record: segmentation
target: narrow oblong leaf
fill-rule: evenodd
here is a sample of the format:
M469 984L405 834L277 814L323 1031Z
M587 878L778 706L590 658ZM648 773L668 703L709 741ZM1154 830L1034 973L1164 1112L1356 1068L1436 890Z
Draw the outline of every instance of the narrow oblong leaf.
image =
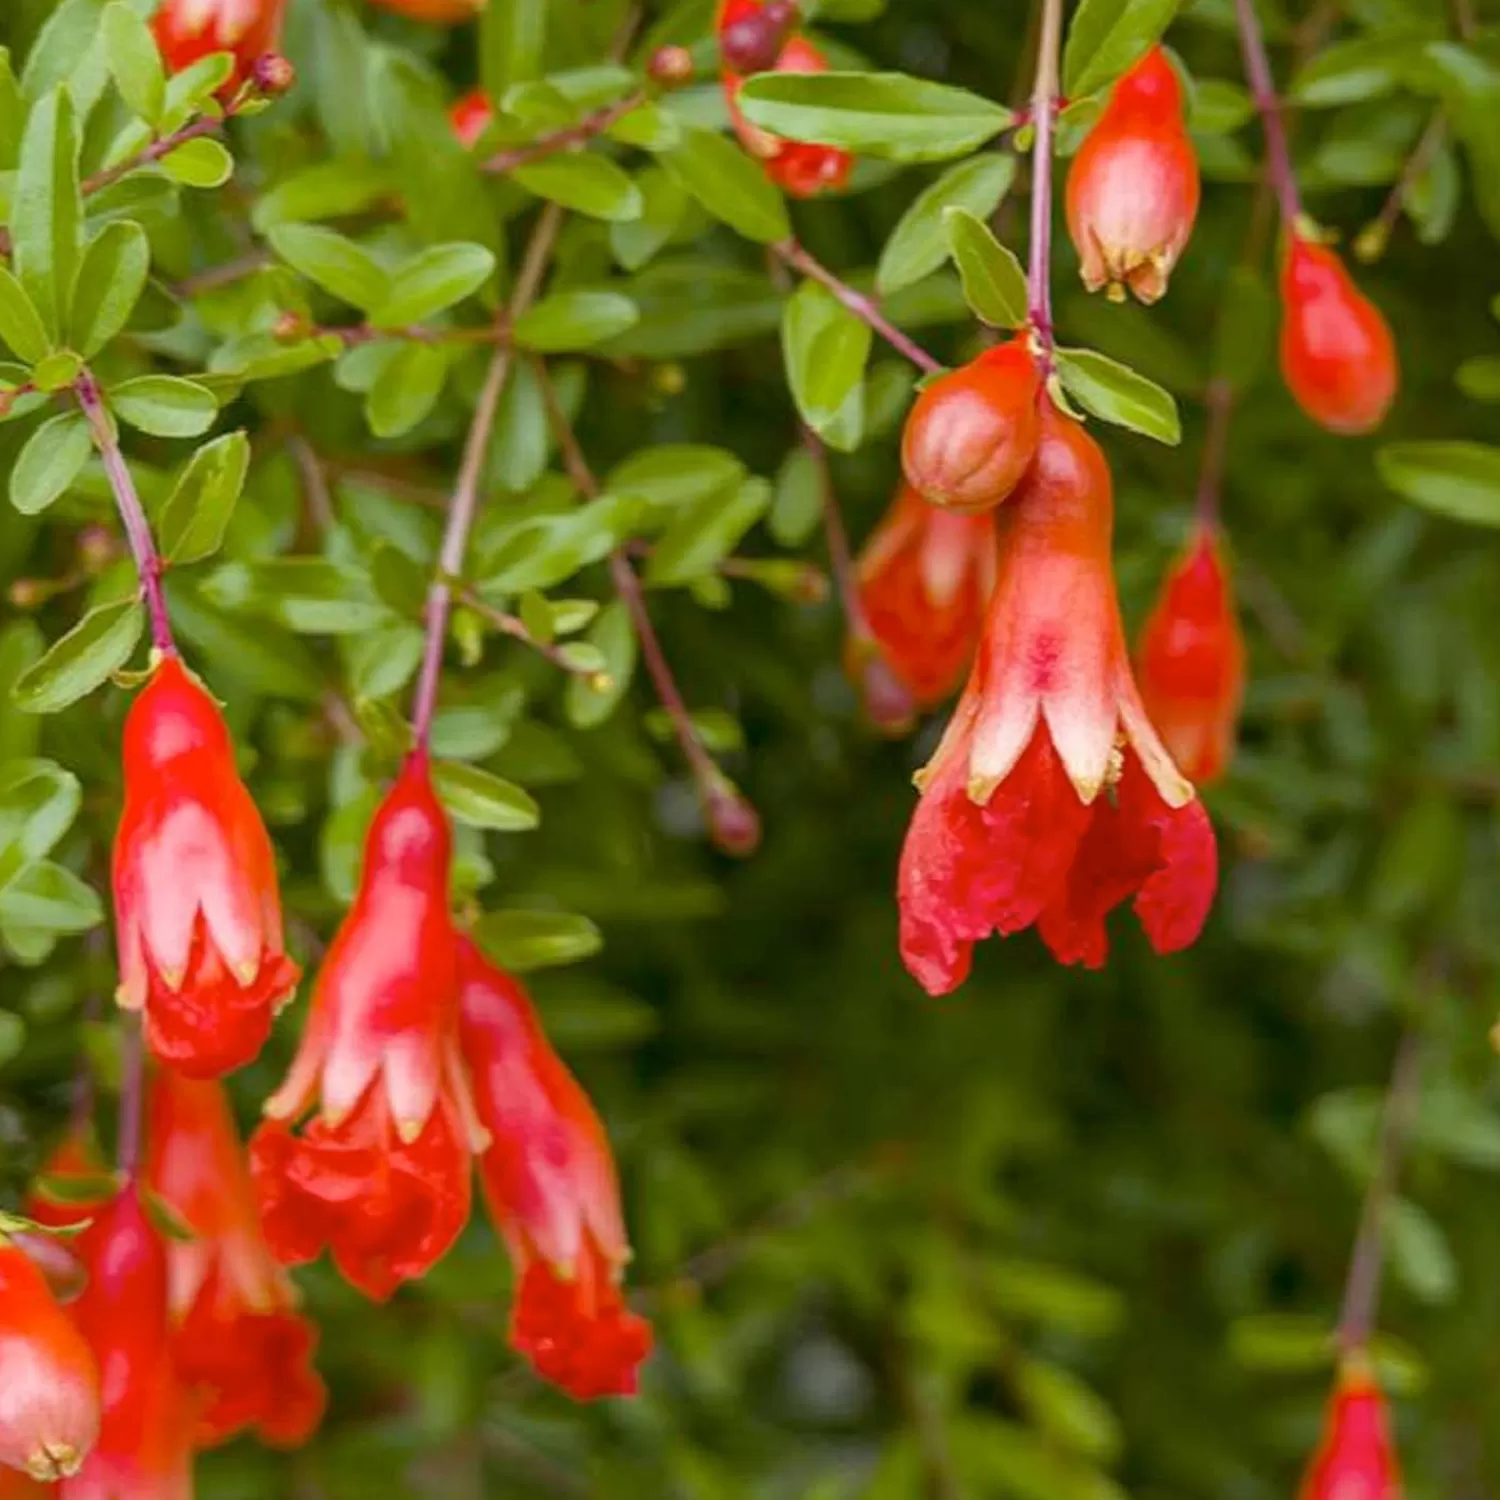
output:
M915 199L888 238L880 256L876 277L876 289L883 297L919 281L942 266L950 253L943 211L949 207L964 210L982 220L995 212L1015 178L1016 159L1011 153L981 153L946 170Z
M221 186L233 174L234 160L228 149L219 141L204 136L186 142L160 159L160 165L164 172L175 181L187 187L209 189Z
M534 799L520 787L477 767L450 761L436 761L432 768L434 786L445 806L457 821L479 829L510 832L530 830L540 823L540 810Z
M1064 389L1092 415L1172 446L1181 441L1180 421L1173 397L1152 381L1094 350L1056 349L1057 370Z
M267 237L279 257L330 294L362 310L371 310L385 302L390 292L390 281L386 272L367 251L343 235L317 225L297 223L276 224L267 231Z
M127 598L96 607L44 654L42 658L18 678L12 689L12 697L19 708L32 713L53 713L62 710L94 690L129 660L144 627L144 610L138 598Z
M473 934L480 947L501 967L516 973L577 962L594 954L602 947L602 936L594 923L582 915L546 911L512 910L488 913L480 919Z
M585 349L604 342L634 326L639 317L635 302L620 293L605 291L573 290L555 293L538 301L517 320L513 332L516 344L545 354Z
M153 125L159 120L165 103L165 75L157 45L146 22L123 0L114 0L104 10L101 27L101 36L111 73L122 98L136 116Z
M773 497L770 483L754 476L741 483L731 494L711 495L688 508L668 527L655 545L645 571L646 582L656 587L685 583L708 574L731 553L751 527L768 511Z
M458 303L477 291L495 270L494 252L479 244L457 243L427 247L391 275L386 299L370 310L369 322L378 327L398 327L420 322Z
M107 224L88 244L79 266L68 323L68 336L71 346L85 358L91 358L125 327L145 287L150 267L150 249L145 233L136 222L118 221Z
M1027 279L1016 256L996 240L986 225L963 207L953 207L943 210L943 222L950 252L959 270L965 299L976 316L991 326L1017 328L1024 326L1028 315Z
M760 243L772 243L790 238L791 226L785 201L758 164L729 139L707 130L696 128L686 130L680 143L659 157L664 168L710 213L747 238Z
M633 221L641 216L644 204L641 192L629 175L618 164L599 154L585 152L550 156L517 168L510 174L514 181L531 193L590 217L613 222Z
M820 284L807 280L787 301L782 324L782 345L787 378L795 404L807 425L840 451L851 451L859 445L863 428L863 378L872 340L872 330Z
M429 414L440 396L447 374L447 358L441 350L423 343L411 343L403 346L382 368L367 397L365 411L371 432L379 438L392 438L411 430Z
M45 357L50 345L47 329L22 283L0 262L0 337L18 358L28 363L33 363Z
M1064 93L1074 101L1097 90L1124 72L1158 40L1175 13L1179 0L1080 0L1068 33L1063 59Z
M1391 444L1379 449L1376 463L1383 481L1400 495L1430 511L1457 520L1485 526L1500 526L1500 447L1467 441L1435 441Z
M157 529L160 547L168 562L190 563L202 560L218 550L243 487L249 463L249 441L243 430L222 436L199 449L185 467L160 512Z
M205 387L187 379L162 375L147 375L123 382L107 391L108 403L117 416L127 424L151 435L170 438L185 438L199 436L210 427L217 416L218 406L213 394Z
M82 208L78 172L79 148L73 101L66 88L58 87L44 97L31 111L24 134L9 216L15 272L47 327L54 333L61 332L77 263Z
M51 418L37 428L17 457L10 475L10 499L15 508L23 514L36 514L48 507L68 489L92 451L92 440L87 420L79 412L69 412Z

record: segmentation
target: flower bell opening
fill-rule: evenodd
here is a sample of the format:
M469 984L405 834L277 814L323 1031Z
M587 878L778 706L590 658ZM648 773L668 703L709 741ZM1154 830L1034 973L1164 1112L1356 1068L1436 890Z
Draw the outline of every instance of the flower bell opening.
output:
M1402 1486L1396 1447L1391 1433L1387 1403L1364 1356L1354 1355L1345 1360L1329 1404L1323 1434L1299 1491L1298 1500L1401 1500Z

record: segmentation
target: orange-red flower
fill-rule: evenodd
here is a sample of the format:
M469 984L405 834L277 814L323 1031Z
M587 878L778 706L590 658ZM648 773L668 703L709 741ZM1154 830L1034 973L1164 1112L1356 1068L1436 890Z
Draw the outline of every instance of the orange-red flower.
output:
M494 117L493 105L483 89L476 88L461 96L450 108L449 117L455 136L465 148L472 148L490 124Z
M993 509L1013 491L1035 455L1038 436L1041 375L1035 358L1022 340L1016 338L984 352L972 361L929 382L920 393L907 418L903 434L902 463L906 479L926 501L945 508L969 512Z
M452 835L433 789L426 755L412 754L371 823L357 898L330 946L319 976L307 1028L286 1083L265 1103L267 1117L250 1143L252 1172L268 1242L286 1264L306 1263L328 1248L346 1279L374 1299L385 1300L403 1280L420 1277L446 1252L467 1221L470 1203L470 1152L488 1141L475 1118L457 1048L455 938L447 901ZM296 1134L291 1125L320 1099L319 1113Z
M1332 432L1352 436L1373 430L1384 419L1395 397L1399 379L1398 360L1392 333L1381 312L1359 292L1334 249L1292 234L1281 273L1282 316L1279 359L1286 384L1307 415Z
M59 1500L192 1500L193 1404L175 1375L168 1318L166 1253L160 1237L146 1217L137 1186L128 1184L81 1235L76 1245L89 1270L88 1286L72 1310L77 1327L94 1352L102 1375L103 1413L98 1442L78 1474L60 1484Z
M865 622L891 671L919 708L930 708L942 702L957 688L973 658L996 573L997 557L993 513L967 515L932 507L904 483L887 513L866 544L858 563L859 599Z
M1035 925L1059 961L1097 967L1107 954L1105 916L1128 895L1156 951L1178 950L1195 940L1207 915L1216 882L1216 847L1208 817L1153 729L1132 678L1111 568L1112 486L1104 455L1080 424L1043 402L1041 439L1031 472L999 515L1000 569L975 668L941 744L920 778L923 793L907 835L899 872L902 953L908 968L930 993L946 993L967 977L974 943L994 932L1007 935Z
M1364 1358L1356 1355L1343 1362L1328 1410L1322 1439L1299 1490L1299 1500L1399 1500L1402 1489L1397 1455L1391 1432L1385 1400Z
M396 12L414 20L438 24L454 24L471 19L484 8L485 0L370 0L371 4Z
M235 71L226 87L231 89L249 75L260 57L278 51L287 0L164 0L151 22L161 55L169 71L178 72L211 53L228 52L234 55Z
M131 706L124 729L124 804L113 853L113 883L120 971L119 1003L144 1013L146 1040L157 1059L193 1076L215 1077L253 1060L268 1036L274 1012L289 1000L301 972L285 953L273 850L257 809L237 773L230 734L212 698L174 655L161 660Z
M1199 206L1200 184L1196 154L1185 127L1181 83L1161 48L1153 47L1116 83L1108 104L1072 161L1067 181L1066 206L1069 231L1080 258L1082 279L1090 292L1106 286L1112 300L1124 300L1127 287L1142 303L1153 303L1165 293L1170 275L1189 239Z
M461 1033L465 1057L472 1071L477 1109L493 1143L477 1164L491 1216L507 1242L519 1279L512 1325L512 1343L543 1375L581 1399L634 1393L638 1369L652 1346L650 1325L625 1308L619 1284L630 1253L621 1213L616 1175L606 1135L585 1093L552 1049L520 984L485 961L467 940L460 941Z
M794 197L809 197L845 187L854 165L853 155L843 149L819 143L790 141L755 126L744 117L737 100L745 75L755 72L819 73L828 70L828 60L819 48L802 36L786 37L796 13L791 6L754 0L728 0L720 6L718 25L723 72L722 81L733 127L745 150L760 160L772 181Z
M1140 637L1137 662L1141 694L1148 714L1183 774L1199 785L1215 780L1225 769L1233 750L1245 676L1245 646L1235 613L1230 581L1212 528L1204 524L1170 571Z
M0 1464L44 1481L75 1474L94 1444L100 1428L100 1384L94 1356L81 1334L55 1301L43 1275L19 1246L0 1236Z
M168 1246L170 1310L176 1331L173 1348L180 1377L198 1399L197 1444L213 1446L252 1426L270 1445L290 1447L305 1442L320 1421L327 1394L310 1365L317 1338L315 1327L297 1312L296 1291L265 1243L240 1140L221 1083L188 1079L160 1069L150 1083L147 1181L194 1236Z

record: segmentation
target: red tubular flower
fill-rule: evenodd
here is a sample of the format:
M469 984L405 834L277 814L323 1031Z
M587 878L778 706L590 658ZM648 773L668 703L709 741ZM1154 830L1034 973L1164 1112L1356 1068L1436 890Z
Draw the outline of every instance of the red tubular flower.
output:
M1397 1454L1391 1433L1385 1400L1364 1359L1356 1355L1343 1363L1328 1410L1323 1436L1299 1490L1299 1500L1400 1500L1401 1484Z
M966 515L929 506L909 485L903 485L889 510L866 544L858 563L859 596L864 618L892 672L919 708L932 708L954 692L972 661L995 578L997 559L993 513Z
M167 70L177 73L205 56L218 52L233 53L235 70L225 88L230 92L250 75L258 58L278 50L287 0L164 0L150 22Z
M1066 207L1070 235L1080 257L1082 279L1090 292L1106 286L1111 300L1124 300L1127 286L1143 304L1155 303L1166 291L1170 274L1190 237L1200 201L1200 183L1196 154L1185 127L1181 83L1161 48L1155 46L1117 82L1108 104L1073 159L1067 180Z
M630 1253L621 1215L617 1179L605 1133L586 1095L550 1046L521 985L486 962L470 942L459 941L461 1035L465 1057L472 1071L477 1109L494 1142L479 1160L482 1187L493 1219L507 1244L520 1279L511 1329L513 1345L547 1378L581 1399L634 1393L638 1370L652 1344L650 1325L625 1308L619 1284Z
M1294 234L1290 240L1281 275L1282 311L1280 358L1283 376L1290 391L1307 415L1330 431L1347 436L1365 433L1380 425L1394 400L1399 378L1397 353L1391 331L1381 312L1358 291L1334 250Z
M1221 775L1232 754L1245 679L1245 644L1235 615L1230 581L1212 528L1201 524L1193 541L1170 570L1140 638L1137 663L1142 698L1148 714L1180 769L1196 784L1206 784Z
M59 1500L192 1500L193 1406L175 1374L168 1321L166 1252L159 1236L147 1220L137 1187L131 1183L88 1227L76 1242L90 1273L88 1287L73 1308L76 1325L95 1353L103 1379L103 1417L98 1442L80 1472L60 1485Z
M902 444L902 464L906 479L923 498L936 506L963 511L985 511L1001 503L1015 488L1036 453L1039 428L1038 401L1042 378L1035 358L1022 340L1016 339L988 350L967 364L926 384L906 420Z
M315 1327L296 1311L296 1292L265 1242L242 1149L222 1084L193 1080L160 1069L150 1082L148 1182L195 1236L168 1248L170 1311L177 1331L173 1346L179 1376L199 1399L197 1444L213 1446L252 1426L271 1446L292 1447L305 1442L321 1419L327 1393L310 1365L317 1338Z
M100 1425L100 1390L98 1369L88 1343L54 1300L43 1275L20 1247L0 1236L0 1400L0 1463L39 1480L53 1480L76 1473L96 1441Z
M1127 895L1157 952L1175 951L1194 941L1207 915L1216 882L1216 847L1208 817L1153 729L1131 675L1111 569L1112 486L1103 454L1081 425L1043 402L1041 440L1031 472L999 516L1000 570L975 668L943 740L919 780L923 793L908 832L899 871L902 954L909 971L934 995L952 990L967 976L973 944L995 931L1005 936L1034 925L1060 962L1098 967L1108 953L1104 918Z
M487 129L494 117L493 105L483 89L477 88L460 97L450 108L449 117L455 136L466 149L472 148Z
M124 1008L144 1011L146 1040L157 1059L194 1077L217 1077L254 1059L268 1036L273 1014L290 1000L301 971L285 954L273 849L254 803L236 771L232 739L213 699L175 656L162 659L126 716L123 751L125 798L113 854L113 883L121 980L117 997Z
M313 1260L327 1246L345 1278L373 1299L385 1300L403 1280L420 1277L446 1252L467 1221L470 1202L469 1152L483 1148L488 1138L475 1118L457 1048L455 938L447 903L451 840L448 822L432 788L426 755L413 753L374 817L366 843L360 889L324 960L302 1044L284 1085L264 1106L268 1117L251 1142L251 1168L267 1238L276 1256L289 1265ZM320 1113L297 1134L291 1124L320 1098Z

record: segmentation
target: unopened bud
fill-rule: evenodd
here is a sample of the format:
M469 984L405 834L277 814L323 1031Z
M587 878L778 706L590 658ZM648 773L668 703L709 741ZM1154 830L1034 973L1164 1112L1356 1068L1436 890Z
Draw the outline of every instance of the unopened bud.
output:
M96 525L84 527L77 540L79 562L84 570L91 575L96 575L113 560L117 553L115 540L106 528Z
M307 320L300 314L287 310L278 317L271 330L272 337L279 342L288 343L295 342L305 337L310 328Z
M659 47L653 54L649 62L647 71L650 78L665 88L677 88L690 82L694 75L694 66L691 54L685 47L674 45Z
M1390 234L1383 222L1377 220L1366 226L1357 236L1353 242L1353 250L1357 259L1364 263L1372 263L1380 259L1386 249Z
M706 813L711 842L724 854L738 858L747 857L755 852L761 841L761 820L756 810L727 778L720 775L708 791Z
M865 712L870 722L880 733L895 738L909 733L917 719L917 707L911 694L895 675L881 654L875 650L865 660L859 679Z
M278 53L266 53L255 61L251 73L251 78L256 89L265 97L278 97L290 91L296 82L296 69L289 59Z
M46 600L48 591L43 581L35 578L18 578L11 583L8 590L9 603L18 610L30 610L38 608Z
M722 60L727 68L738 74L758 73L774 68L787 38L798 18L797 6L788 0L768 0L757 9L737 16L720 30L719 37Z

